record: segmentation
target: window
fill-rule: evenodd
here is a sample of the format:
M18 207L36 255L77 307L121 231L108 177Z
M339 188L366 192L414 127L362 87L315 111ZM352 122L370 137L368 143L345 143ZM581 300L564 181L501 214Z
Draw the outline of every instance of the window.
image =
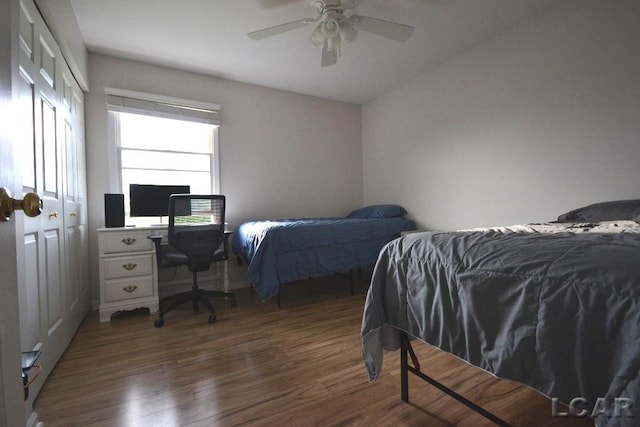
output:
M201 105L189 105L189 101L170 102L165 99L157 100L142 99L108 94L107 99L111 131L111 138L116 150L117 178L117 191L124 194L126 215L129 215L129 184L190 185L191 193L210 194L219 192L219 168L217 144L217 131L219 124L217 106L206 108Z

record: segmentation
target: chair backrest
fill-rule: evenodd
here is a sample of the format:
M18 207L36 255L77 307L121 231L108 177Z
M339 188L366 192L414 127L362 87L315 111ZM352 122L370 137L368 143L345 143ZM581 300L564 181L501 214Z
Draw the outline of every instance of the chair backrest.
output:
M208 195L180 194L170 196L169 211L168 236L169 244L189 258L193 263L209 263L217 257L216 252L220 253L219 249L224 249L225 257L227 251L224 233L225 221L225 195Z

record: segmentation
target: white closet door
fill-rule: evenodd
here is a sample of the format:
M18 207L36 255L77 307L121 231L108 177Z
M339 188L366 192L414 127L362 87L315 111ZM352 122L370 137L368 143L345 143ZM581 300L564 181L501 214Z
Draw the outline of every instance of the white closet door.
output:
M63 113L60 122L59 132L62 137L62 145L65 158L64 177L64 207L66 278L66 294L65 307L70 316L71 335L75 332L75 327L79 324L86 313L90 302L90 290L88 280L88 264L86 194L85 175L84 130L83 120L84 100L83 94L65 63L62 72L62 96L61 109Z
M43 213L37 218L20 217L17 223L18 236L18 274L21 345L22 351L38 350L42 352L39 362L43 368L43 375L30 387L30 402L37 395L45 380L66 348L89 306L87 275L85 271L87 263L83 258L87 252L86 241L86 197L81 191L84 187L84 175L78 175L77 171L84 171L84 149L78 146L84 143L83 126L77 123L81 118L82 93L73 79L57 45L31 0L21 0L19 73L20 137L23 193L37 192L43 200Z

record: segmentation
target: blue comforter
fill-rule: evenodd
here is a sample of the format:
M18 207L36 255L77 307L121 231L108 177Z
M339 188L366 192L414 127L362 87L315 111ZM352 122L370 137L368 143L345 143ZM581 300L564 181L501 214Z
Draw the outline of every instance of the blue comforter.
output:
M314 219L294 219L271 221L255 221L242 224L234 235L232 246L234 252L249 261L247 276L261 299L266 300L278 294L281 284L287 283L317 275L332 274L374 264L382 247L387 243L400 236L401 231L416 229L413 221L403 218L366 219L344 218L316 218Z

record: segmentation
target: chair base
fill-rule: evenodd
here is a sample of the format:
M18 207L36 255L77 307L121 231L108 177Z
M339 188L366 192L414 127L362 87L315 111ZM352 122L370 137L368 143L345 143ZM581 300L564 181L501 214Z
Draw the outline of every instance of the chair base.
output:
M159 318L154 322L154 326L161 327L164 325L164 315L177 307L192 301L194 312L198 312L200 304L209 310L210 314L208 322L213 324L216 320L215 310L208 298L224 298L230 302L231 307L235 307L237 303L235 295L231 293L222 291L205 290L195 287L191 291L187 291L165 297L160 300Z

